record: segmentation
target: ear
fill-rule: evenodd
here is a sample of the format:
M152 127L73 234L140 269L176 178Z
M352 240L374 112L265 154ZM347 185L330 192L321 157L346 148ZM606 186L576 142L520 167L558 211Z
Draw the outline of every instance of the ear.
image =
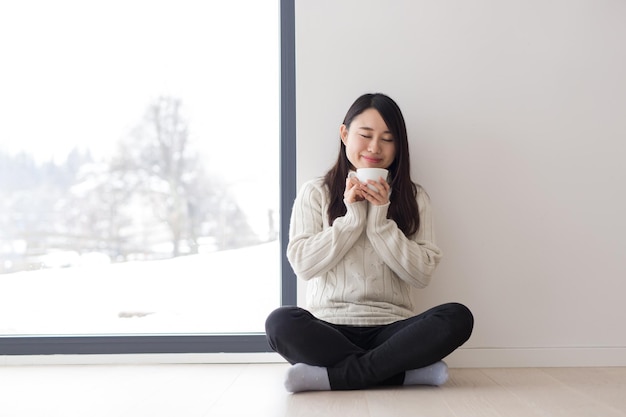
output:
M340 136L341 140L344 144L345 145L347 140L348 134L348 128L345 126L347 125L342 124L340 127Z

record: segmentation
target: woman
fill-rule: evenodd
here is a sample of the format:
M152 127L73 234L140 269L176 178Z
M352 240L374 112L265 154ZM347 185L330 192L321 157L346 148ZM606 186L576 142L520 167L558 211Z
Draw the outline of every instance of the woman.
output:
M271 313L266 322L266 332L270 346L293 365L288 371L285 386L289 392L316 390L346 390L388 385L443 384L448 378L447 365L441 360L470 338L473 326L473 316L465 306L457 303L444 304L417 315L416 291L426 286L442 255L435 242L429 198L425 191L411 180L407 133L403 116L396 103L384 94L365 94L357 99L349 109L340 130L340 152L336 163L323 177L304 184L294 203L291 221L287 256L298 277L307 281L307 310L297 307L282 307ZM362 183L350 173L359 168L386 168L389 177Z

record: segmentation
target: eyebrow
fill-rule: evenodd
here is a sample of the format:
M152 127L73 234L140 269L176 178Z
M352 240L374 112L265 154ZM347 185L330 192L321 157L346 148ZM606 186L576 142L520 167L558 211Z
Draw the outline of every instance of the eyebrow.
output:
M362 127L358 127L358 129L360 129L370 131L374 131L374 129L370 127L366 127L364 126ZM387 130L382 133L386 133L391 134L391 131Z

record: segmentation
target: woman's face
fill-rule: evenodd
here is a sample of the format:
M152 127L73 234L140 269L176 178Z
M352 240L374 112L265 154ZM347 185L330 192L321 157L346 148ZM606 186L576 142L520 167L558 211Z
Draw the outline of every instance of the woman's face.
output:
M349 128L345 125L341 125L340 130L340 137L346 148L347 157L353 169L362 168L388 168L394 160L396 151L396 147L395 140L379 112L373 108L369 108L354 118Z

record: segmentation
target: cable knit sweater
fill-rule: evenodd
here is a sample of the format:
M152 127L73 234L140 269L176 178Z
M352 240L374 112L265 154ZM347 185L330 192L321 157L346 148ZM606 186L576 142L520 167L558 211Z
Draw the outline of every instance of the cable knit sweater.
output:
M308 282L307 293L307 307L316 317L335 324L359 326L371 326L387 324L416 315L416 291L428 285L432 274L443 254L435 243L430 201L425 191L418 187L417 199L420 217L420 229L414 236L407 238L393 220L387 219L388 205L376 206L364 201L347 204L347 213L329 226L327 212L329 201L328 191L321 178L304 183L294 203L291 219L287 256L297 276Z

